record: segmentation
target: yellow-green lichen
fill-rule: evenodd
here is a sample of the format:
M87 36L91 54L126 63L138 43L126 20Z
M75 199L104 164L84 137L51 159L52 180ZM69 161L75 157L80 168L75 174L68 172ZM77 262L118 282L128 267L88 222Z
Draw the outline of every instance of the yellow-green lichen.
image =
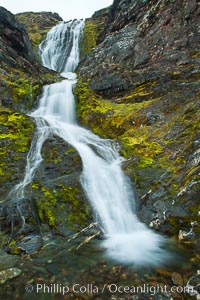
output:
M77 230L77 227L82 228L86 226L89 218L88 206L87 203L83 202L83 198L81 201L80 192L80 186L79 188L75 186L66 186L61 184L60 186L61 190L60 191L60 195L64 202L68 203L67 204L66 210L67 214L67 223L69 228L73 230Z
M86 20L83 32L83 37L82 39L80 52L82 57L83 57L90 53L96 46L96 42L97 34L95 29L95 25L93 21L91 20Z
M80 78L78 84L75 90L75 94L78 100L78 115L81 120L85 126L90 126L93 131L98 134L104 137L108 137L115 138L122 135L126 131L132 128L133 124L136 114L138 114L140 110L159 100L158 98L145 101L138 103L133 102L131 103L118 103L110 100L104 99L100 96L96 94L88 88L88 83L82 83ZM134 89L132 92L134 96L136 93ZM128 98L129 97L134 97L129 94ZM125 100L125 97L122 99Z
M42 194L42 197L37 201L36 202L37 207L39 216L41 221L44 223L46 222L49 226L55 226L56 220L55 216L55 212L57 205L56 195L56 191L51 191L50 189L43 186L39 188ZM36 187L38 186L33 184L32 188L38 188Z
M46 224L53 228L59 230L60 226L61 227L76 231L78 227L79 228L85 227L87 225L89 217L88 210L88 205L84 202L82 198L82 194L79 186L75 185L69 186L59 183L56 188L52 187L45 187L41 182L37 183L33 182L31 185L34 190L34 192L36 199L36 205L38 213L41 223Z
M83 59L96 47L98 40L99 37L103 31L105 27L105 23L107 16L109 12L109 8L104 8L106 9L101 10L100 15L89 19L86 19L85 24L83 31L83 36L80 45L80 53L81 59Z
M31 119L25 115L13 111L13 110L1 107L0 110L0 126L1 130L0 135L0 143L1 147L0 154L1 161L0 164L1 168L0 177L0 182L2 187L6 187L6 182L12 179L14 175L20 177L18 173L20 169L22 173L23 171L23 164L20 164L20 168L18 166L18 161L23 158L23 163L25 163L24 160L29 149L31 141L35 126Z

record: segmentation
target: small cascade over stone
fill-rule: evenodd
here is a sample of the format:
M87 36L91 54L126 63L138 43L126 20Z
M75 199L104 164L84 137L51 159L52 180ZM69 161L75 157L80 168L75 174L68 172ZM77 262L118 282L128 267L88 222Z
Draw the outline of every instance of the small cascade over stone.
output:
M52 133L58 136L76 149L82 159L83 167L81 178L81 183L86 195L90 202L94 212L97 217L105 237L102 245L106 250L107 255L116 260L123 263L134 263L142 265L150 264L155 265L160 263L166 259L167 255L162 249L164 239L159 235L153 232L138 220L134 208L135 197L130 182L121 169L121 163L123 159L118 152L118 146L111 140L102 139L88 130L80 127L76 121L75 108L75 101L73 93L73 87L76 83L76 75L73 73L79 61L79 43L84 24L84 20L74 20L67 23L63 22L51 29L46 38L40 46L40 53L43 65L49 68L63 73L67 79L44 87L42 95L39 100L38 108L29 115L34 118L37 125L37 130L33 139L30 150L28 154L24 180L19 184L15 188L11 193L17 195L18 201L24 197L25 192L25 188L32 180L36 170L42 160L41 150L44 142L48 137Z

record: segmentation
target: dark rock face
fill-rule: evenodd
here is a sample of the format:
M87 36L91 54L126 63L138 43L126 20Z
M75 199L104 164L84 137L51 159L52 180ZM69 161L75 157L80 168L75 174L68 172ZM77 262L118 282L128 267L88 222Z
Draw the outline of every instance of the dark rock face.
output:
M160 76L163 71L166 73L171 71L182 65L194 63L194 55L199 43L198 23L199 13L199 6L196 0L188 1L122 1L116 0L110 10L106 28L102 37L103 41L91 54L82 65L80 73L89 78L93 78L90 84L91 88L98 91L104 92L108 95L125 89L132 84L133 81L138 80L138 71L140 74L140 80L145 80L147 71L153 77ZM110 77L113 77L110 87L107 84L107 74L111 74ZM121 77L124 77L123 82L121 82Z
M33 53L32 46L29 40L28 35L24 27L20 24L17 21L13 15L3 7L0 7L0 29L1 35L0 46L3 51L7 54L7 57L15 59L16 57L21 56L26 59L30 61L34 61L34 55Z

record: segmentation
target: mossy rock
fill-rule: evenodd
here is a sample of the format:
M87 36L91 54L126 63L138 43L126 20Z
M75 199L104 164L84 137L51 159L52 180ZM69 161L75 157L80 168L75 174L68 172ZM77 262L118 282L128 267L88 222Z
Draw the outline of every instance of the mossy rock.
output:
M34 123L30 118L25 115L19 113L5 108L0 108L0 138L1 148L0 155L1 159L0 170L1 196L5 196L5 192L19 182L23 175L26 163L26 156L28 152L35 127Z
M80 43L80 54L81 60L85 59L88 54L94 49L99 42L100 37L103 32L105 28L105 22L109 12L109 8L105 8L101 10L96 12L91 18L85 20L85 25L83 31L82 39Z
M71 230L76 231L86 226L91 220L91 214L89 214L90 208L80 184L80 176L82 168L82 164L79 156L76 150L58 137L53 135L49 137L47 141L43 144L42 153L43 161L36 172L34 180L31 185L27 189L27 195L32 198L36 204L36 208L41 224L45 224L56 233L67 236Z
M129 176L136 187L136 194L139 199L147 199L139 204L141 211L140 216L143 221L149 224L153 216L158 215L161 222L160 229L172 235L177 234L182 228L190 227L190 223L198 219L199 206L196 200L199 187L199 151L200 140L199 131L200 127L199 116L199 91L197 87L198 77L189 71L192 67L181 68L178 73L165 76L165 83L162 79L143 82L133 83L133 88L108 98L89 88L92 79L79 78L75 91L78 104L78 115L81 123L102 137L115 139L121 146L120 153L128 160L123 163L123 169ZM161 200L163 211L157 209L154 205ZM165 206L167 210L167 218L163 214ZM182 217L181 211L185 211L186 216ZM199 232L198 225L196 229L197 237ZM162 92L165 86L165 93ZM180 88L184 84L184 89ZM173 224L170 220L174 219ZM182 190L183 194L179 196ZM177 222L175 227L174 222Z
M47 224L49 228L54 230L55 233L67 236L71 231L75 231L80 230L88 225L88 222L91 221L90 210L88 203L84 196L83 192L79 183L78 182L67 186L67 181L64 177L62 180L59 180L55 183L43 183L35 181L31 186L32 188L32 196L35 200L38 213L41 224Z

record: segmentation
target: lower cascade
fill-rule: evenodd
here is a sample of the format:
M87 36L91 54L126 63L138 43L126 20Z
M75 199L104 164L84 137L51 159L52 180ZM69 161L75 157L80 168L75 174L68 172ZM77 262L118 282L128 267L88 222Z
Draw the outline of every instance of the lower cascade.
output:
M27 164L23 181L17 185L11 193L19 202L24 196L25 187L31 182L38 166L42 162L41 150L44 142L50 134L55 134L74 147L77 151L82 159L83 169L81 177L81 183L85 193L90 202L97 217L106 239L102 243L106 251L107 255L113 259L123 263L135 263L141 265L149 264L156 265L161 263L168 256L162 248L164 244L164 238L152 231L139 221L135 213L134 203L134 194L128 178L124 175L120 166L123 159L118 153L118 148L116 144L110 140L102 139L88 130L79 126L76 120L75 111L75 102L73 92L73 87L76 83L76 74L72 73L78 64L79 60L79 43L84 24L84 20L77 20L68 22L62 22L50 30L45 41L42 42L39 49L43 65L49 68L60 72L66 79L60 82L53 84L44 87L42 96L40 98L38 108L29 115L35 119L37 127L27 158Z

